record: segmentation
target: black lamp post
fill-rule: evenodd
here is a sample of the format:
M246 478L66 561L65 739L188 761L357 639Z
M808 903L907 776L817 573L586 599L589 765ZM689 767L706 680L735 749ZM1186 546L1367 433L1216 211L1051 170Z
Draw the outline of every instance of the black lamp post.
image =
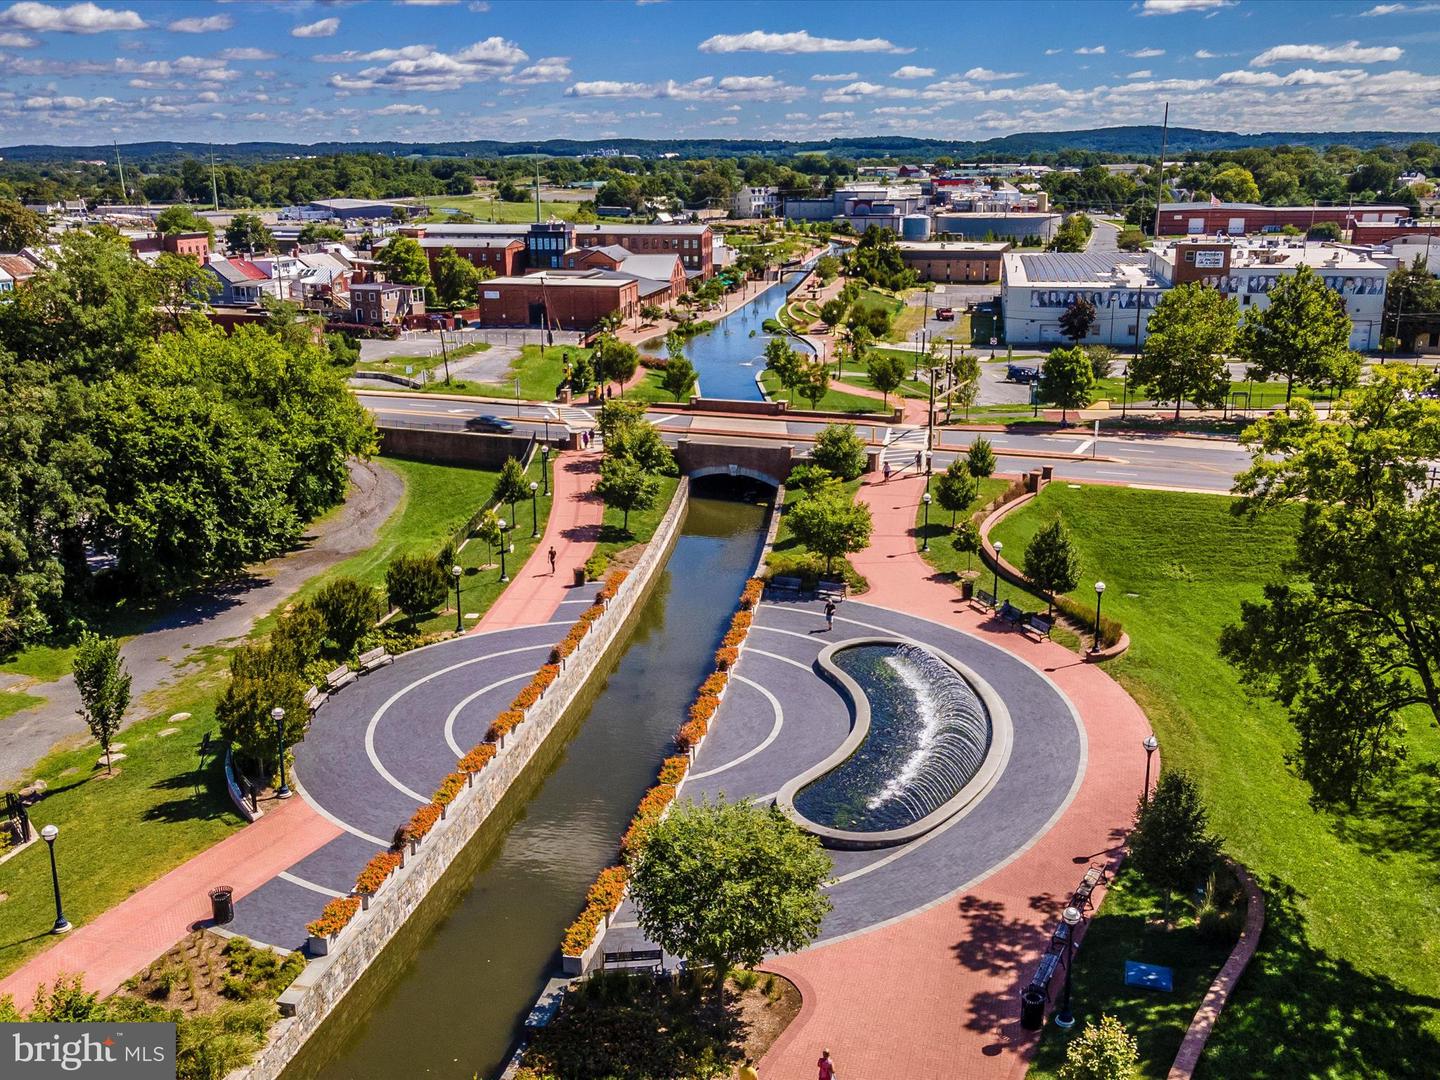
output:
M532 499L532 538L538 538L539 534L538 529L538 501L537 496L539 484L532 480L529 484L529 489Z
M994 544L994 592L995 602L998 608L999 599L998 594L998 570L1001 553L1003 549L1003 542L997 540Z
M455 565L451 571L454 581L456 597L456 633L463 633L463 626L461 610L461 580L463 572L461 566Z
M1073 960L1075 949L1075 933L1082 916L1078 908L1069 906L1064 909L1062 918L1068 928L1067 944L1066 974L1061 1008L1054 1016L1055 1025L1067 1031L1074 1026L1075 1020L1071 1005Z
M1122 419L1126 418L1128 407L1128 363L1123 370L1122 374L1124 379L1122 393Z
M548 461L550 450L548 442L541 447L542 461L543 493L548 496L549 492L548 477L549 479Z
M1148 806L1151 771L1151 766L1153 755L1158 748L1158 739L1152 734L1144 739L1142 744L1146 753L1146 763L1145 780L1142 795L1142 802Z
M286 714L283 707L277 706L271 710L271 717L275 721L280 770L280 786L276 792L277 798L284 799L291 797L292 792L287 783L286 774L284 732L283 722Z
M928 515L932 497L927 490L922 496L922 501L924 508L924 528L921 552L928 552Z
M1100 649L1101 627L1100 621L1101 601L1107 585L1102 581L1097 581L1094 586L1096 595L1096 612L1094 633L1091 652L1098 653Z
M506 535L507 525L506 520L502 518L498 520L498 527L500 534L500 567L501 571L500 582L503 583L508 582L509 579L506 567L506 550L508 543L508 539Z
M52 883L56 913L56 918L51 933L58 935L68 932L72 927L63 913L54 846L59 830L57 826L51 824L43 827L40 832L41 836L48 845L52 875Z

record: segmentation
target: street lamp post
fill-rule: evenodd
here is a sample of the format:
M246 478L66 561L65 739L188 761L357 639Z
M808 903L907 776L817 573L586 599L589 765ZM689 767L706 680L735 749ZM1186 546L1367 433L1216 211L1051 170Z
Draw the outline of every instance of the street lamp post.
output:
M1122 374L1124 379L1122 393L1122 419L1126 418L1128 407L1128 387L1129 373L1127 364L1123 370Z
M921 552L928 552L928 518L929 510L932 499L930 492L926 491L922 496L922 501L924 508L924 528Z
M549 494L549 481L548 460L550 452L550 448L548 441L541 447L542 461L542 466L543 492L547 497Z
M1066 975L1061 1009L1054 1016L1055 1025L1067 1031L1074 1026L1075 1020L1071 1006L1073 961L1075 950L1075 933L1082 916L1078 908L1069 906L1064 909L1062 918L1068 928L1067 943Z
M71 925L63 913L57 866L54 846L59 830L57 826L51 824L43 827L40 833L49 848L50 863L52 872L52 884L56 913L56 918L51 933L57 935L66 933L71 929Z
M463 626L461 610L461 580L463 572L461 566L455 565L451 571L454 581L456 597L456 632L459 633L463 632Z
M1145 780L1142 795L1143 804L1148 805L1149 797L1151 770L1151 764L1153 755L1158 748L1158 741L1153 733L1144 739L1142 744L1146 753L1146 765Z
M997 540L993 545L994 551L994 596L997 607L999 602L998 591L998 570L1002 549L1003 551L1003 542Z
M271 710L271 716L276 725L277 746L279 758L280 774L280 785L276 792L276 797L282 799L290 798L292 793L287 783L286 774L284 734L283 722L286 714L283 707L277 706Z
M539 534L538 529L538 506L537 493L540 485L534 481L529 482L529 489L532 499L532 538L538 538Z
M506 551L508 540L506 535L507 523L502 517L498 521L498 529L501 534L500 541L500 567L501 571L500 582L503 583L508 582L509 579L506 567Z
M1100 621L1101 601L1107 585L1102 581L1097 581L1094 586L1096 595L1096 612L1094 633L1091 652L1098 653L1100 649L1101 626Z

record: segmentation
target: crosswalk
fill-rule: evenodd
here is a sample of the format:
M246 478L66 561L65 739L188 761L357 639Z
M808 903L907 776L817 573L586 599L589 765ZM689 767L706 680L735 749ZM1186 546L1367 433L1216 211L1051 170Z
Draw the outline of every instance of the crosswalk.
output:
M893 473L906 469L916 470L926 447L926 432L923 427L887 428L884 447L881 454L881 466L889 465Z
M574 406L562 405L549 406L550 411L555 419L565 423L570 430L594 429L595 425L594 417L587 411Z

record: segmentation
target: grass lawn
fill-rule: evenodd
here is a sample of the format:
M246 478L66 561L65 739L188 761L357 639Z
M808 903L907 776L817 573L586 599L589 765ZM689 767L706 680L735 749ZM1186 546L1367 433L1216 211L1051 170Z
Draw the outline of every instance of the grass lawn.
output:
M814 554L790 529L788 514L801 496L800 491L787 489L773 547L766 561L770 570L783 574L794 574L806 579L824 573L822 557ZM856 571L847 559L837 559L830 576L837 580L842 573L852 592L862 592L868 588L868 581ZM858 493L863 477L844 483L844 489L853 498Z
M600 536L595 551L611 558L618 552L637 544L649 541L660 521L668 509L679 483L679 477L661 476L659 494L653 507L647 510L635 510L629 514L628 532L622 525L624 514L619 510L608 505L604 511Z
M568 358L588 355L589 350L573 346L552 346L542 349L539 345L529 344L522 347L520 355L513 360L503 384L465 383L469 391L480 395L513 398L515 394L515 379L520 379L520 397L526 401L554 401Z
M860 413L877 413L884 410L881 401L837 390L832 386L813 410L809 399L803 398L797 391L791 408L795 411L822 411ZM782 389L776 376L767 370L761 373L760 380L761 386L769 397L776 400L790 400L789 392Z
M31 694L19 689L0 691L0 720L3 720L18 712L43 703L47 699Z
M492 199L487 195L429 197L425 200L432 208L432 213L423 221L437 223L453 222L453 215L438 213L442 209L452 209L471 214L478 223L497 222L511 224L531 224L536 220L533 194L524 202L506 202L497 197ZM583 204L577 201L551 201L541 198L541 220L549 220L551 216L564 220L573 220Z
M1208 1077L1415 1077L1433 1074L1440 1052L1440 944L1432 915L1440 908L1434 778L1440 770L1440 736L1428 721L1411 723L1408 761L1400 781L1355 813L1318 812L1283 759L1298 739L1277 705L1248 697L1216 648L1220 628L1237 619L1240 600L1258 598L1264 584L1281 577L1279 565L1291 547L1296 516L1265 517L1254 523L1231 517L1227 497L1053 484L993 533L1018 557L1037 528L1059 512L1070 528L1082 559L1082 581L1072 596L1092 601L1095 577L1106 580L1105 612L1123 622L1133 642L1129 653L1106 666L1150 716L1166 767L1185 767L1198 779L1226 850L1251 869L1267 896L1267 925L1261 947L1209 1043L1200 1073ZM1082 1015L1111 1011L1135 1026L1147 1021L1129 1008L1104 951L1081 950L1076 975L1097 989L1078 998ZM1147 1057L1146 1076L1164 1076L1179 1035ZM1042 1062L1048 1058L1053 1029L1042 1044Z
M489 342L473 341L458 345L448 345L443 353L437 343L434 355L422 356L394 356L379 360L357 362L354 370L382 372L393 374L404 374L409 367L415 376L427 371L435 372L437 378L443 378L447 352L449 363L489 350L492 346Z
M660 382L664 372L653 370L646 370L643 380L639 383L626 389L623 396L627 399L635 399L662 405L676 405L677 401L673 394L661 387ZM689 398L688 393L681 400L688 402ZM703 391L703 382L698 388Z

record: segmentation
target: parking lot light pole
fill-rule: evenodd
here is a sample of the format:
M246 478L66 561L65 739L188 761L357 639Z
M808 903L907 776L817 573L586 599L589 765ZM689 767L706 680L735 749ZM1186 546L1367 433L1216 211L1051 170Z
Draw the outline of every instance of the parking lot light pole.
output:
M284 720L286 713L284 707L276 706L271 711L271 716L276 725L277 747L279 756L280 776L280 785L276 792L276 798L287 799L293 794L288 786L286 776L284 733Z
M457 634L463 632L463 625L461 611L461 580L463 572L459 565L454 565L451 571L454 580L456 599L456 630Z
M538 501L537 496L539 484L532 480L529 484L529 489L532 499L532 538L538 538L539 534L538 529Z
M1003 549L1003 542L997 540L993 545L994 553L994 592L995 602L997 606L999 601L998 592L998 570L1001 553Z
M1153 733L1144 739L1142 744L1146 753L1146 766L1144 786L1142 793L1142 803L1148 806L1150 789L1151 767L1153 755L1158 748L1158 740Z
M1055 1025L1067 1031L1074 1026L1075 1020L1071 1006L1073 961L1075 950L1075 934L1082 917L1079 909L1073 906L1067 906L1061 916L1068 929L1067 942L1066 974L1061 1008L1054 1016Z
M54 844L59 832L58 826L51 824L43 827L40 832L41 837L45 840L49 849L50 862L52 873L52 884L56 913L56 918L50 933L57 935L67 933L72 927L63 912Z
M507 523L505 519L501 518L497 522L500 535L500 563L501 575L499 579L501 583L506 583L509 579L506 567L506 550L508 543L508 539L506 535Z
M928 515L932 497L927 490L922 496L922 501L924 508L924 528L921 552L928 552L928 541L929 537L928 528Z
M1098 653L1100 649L1101 626L1100 621L1101 601L1107 585L1102 581L1097 581L1094 586L1097 600L1096 609L1095 626L1091 652Z

